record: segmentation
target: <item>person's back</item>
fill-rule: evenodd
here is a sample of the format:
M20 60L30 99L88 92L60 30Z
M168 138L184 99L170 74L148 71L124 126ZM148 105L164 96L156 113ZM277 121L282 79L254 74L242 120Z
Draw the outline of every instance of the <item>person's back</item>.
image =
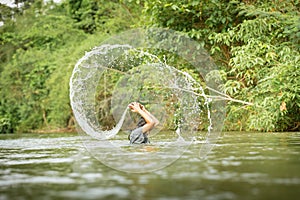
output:
M130 139L130 144L136 143L134 144L150 143L149 139L148 138L148 133L150 132L147 132L143 133L142 128L146 123L145 119L142 117L141 116L137 124L137 127L131 131L130 135L128 137L129 141Z
M134 103L129 104L129 108L130 108L132 112L136 112L140 114L141 116L137 124L137 128L131 131L130 135L128 137L129 141L130 139L130 144L136 144L149 143L148 134L153 128L154 127L159 124L159 122L150 112L146 110L144 106L136 102L132 102Z

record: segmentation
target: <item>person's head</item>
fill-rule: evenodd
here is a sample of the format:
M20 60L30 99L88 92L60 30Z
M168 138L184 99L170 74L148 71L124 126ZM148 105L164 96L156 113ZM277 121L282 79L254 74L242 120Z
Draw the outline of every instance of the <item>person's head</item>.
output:
M138 128L143 126L147 123L143 117L140 117L139 122L138 120L137 126Z

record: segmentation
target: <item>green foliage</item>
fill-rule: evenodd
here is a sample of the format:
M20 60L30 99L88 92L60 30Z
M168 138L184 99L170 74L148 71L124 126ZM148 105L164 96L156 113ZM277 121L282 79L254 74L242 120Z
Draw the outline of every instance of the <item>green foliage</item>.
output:
M78 30L72 26L72 20L64 15L64 12L60 13L60 9L50 9L50 4L49 7L42 8L48 12L43 14L33 6L25 14L16 18L16 23L11 23L4 26L1 30L5 33L1 35L1 42L3 45L3 57L1 64L1 79L0 83L2 100L0 106L0 115L6 124L10 121L10 128L5 128L5 131L28 131L36 129L46 128L51 129L67 127L72 115L69 104L68 87L69 78L76 61L81 57L83 52L99 41L102 37L89 37L91 41L78 45L78 41L83 41L88 38L83 32Z
M92 34L99 31L103 33L114 33L125 30L131 27L135 23L138 18L137 9L138 4L126 4L126 1L110 0L111 1L103 0L67 0L64 5L75 22L75 26L83 30L87 33L91 33Z
M14 8L12 8L3 4L0 3L0 21L4 23L8 21L10 21L14 14L14 12L17 12L18 10Z
M168 0L156 0L152 1L148 0L150 1L145 1L145 5L144 12L147 16L143 22L150 26L167 27L174 30L181 31L185 33L192 38L196 39L204 44L210 44L207 41L207 37L210 32L223 32L228 28L239 22L240 18L235 14L237 14L236 7L237 3L236 1L218 0L211 1L209 0L191 0L193 1L187 0L176 1Z
M260 7L241 5L239 15L247 17L243 22L223 33L214 33L209 38L219 46L227 46L230 50L231 56L228 63L227 80L223 87L223 91L236 98L252 102L256 105L246 110L236 110L234 106L229 107L229 115L238 122L241 115L246 115L249 117L245 123L245 129L264 131L273 131L294 130L299 122L299 100L300 85L299 81L300 76L299 69L300 64L299 43L294 42L299 40L294 28L298 27L297 22L300 20L299 13L291 2L287 6L279 2L269 7L264 6ZM292 32L290 27L294 27ZM280 9L284 8L284 12Z
M24 6L10 8L0 3L0 19L4 24L0 29L0 133L21 132L39 129L52 129L72 127L74 121L69 102L69 79L75 64L79 58L83 56L84 52L97 45L108 36L133 27L163 27L178 31L199 42L198 50L204 47L209 50L220 70L224 83L220 89L228 95L234 98L254 103L246 106L228 101L226 124L226 130L245 130L276 131L299 130L300 124L300 67L300 29L299 0L258 0L254 1L218 0L94 0L67 0L58 5L50 1L46 3L41 0L18 0L19 3L23 2ZM189 73L199 82L203 80L196 68L177 56L169 54L160 50L150 50L161 59L166 58L169 64ZM100 111L102 105L110 106L108 102L102 102L103 97L109 97L121 74L117 73L109 73L106 78L110 80L104 88L100 81L96 98L99 100L97 105ZM173 110L168 114L176 116L171 121L180 119L175 115L176 105L171 106L171 95L161 90L155 90L160 95L165 96ZM98 116L104 124L111 127L110 110L106 111ZM130 70L129 63L124 63L125 71ZM143 60L136 60L138 64Z
M156 1L146 1L144 10L145 16L143 20L147 26L153 26L166 27L183 32L197 40L211 52L222 73L226 72L225 82L220 89L232 97L246 101L253 102L254 106L243 106L229 101L226 125L226 129L233 130L248 130L271 131L296 130L299 126L299 114L300 110L299 103L299 43L300 29L299 0L277 1L268 1L264 0L256 1L228 1L216 0L212 1L184 0L179 1L163 0Z
M1 117L0 120L0 133L8 133L12 132L12 126L9 118L3 117Z

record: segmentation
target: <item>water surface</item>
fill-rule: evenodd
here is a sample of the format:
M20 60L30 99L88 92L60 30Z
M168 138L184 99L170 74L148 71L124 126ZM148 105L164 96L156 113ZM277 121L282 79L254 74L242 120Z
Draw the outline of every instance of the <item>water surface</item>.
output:
M127 173L112 169L104 165L87 151L82 142L82 137L76 134L24 134L0 135L0 199L142 199L205 199L209 200L226 199L297 199L300 195L300 133L256 133L232 132L223 134L216 146L204 161L198 157L201 142L192 144L178 160L168 166L150 173ZM155 148L156 144L152 143L150 147L142 146L131 150L134 156L135 150L143 153L143 148ZM124 160L118 164L130 166L136 164L126 162L126 154Z

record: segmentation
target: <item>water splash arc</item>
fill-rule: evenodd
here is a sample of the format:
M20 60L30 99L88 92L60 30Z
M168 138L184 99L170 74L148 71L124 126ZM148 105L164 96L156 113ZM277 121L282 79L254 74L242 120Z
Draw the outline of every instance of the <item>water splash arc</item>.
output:
M137 29L126 32L110 38L97 47L88 52L76 64L70 80L70 102L79 129L92 138L84 138L85 145L95 157L108 166L122 171L131 172L137 170L143 172L152 171L163 167L178 159L195 137L195 131L199 123L199 114L205 106L207 111L208 131L205 142L200 151L200 157L205 157L212 149L220 134L224 114L222 102L215 104L205 93L201 85L188 73L177 69L167 64L167 59L161 60L155 55L147 51L147 49L161 49L176 54L194 66L199 66L199 72L206 81L206 85L217 90L219 84L213 79L205 79L211 70L215 70L215 66L211 61L209 55L190 39L180 35L176 32L162 29L148 30ZM167 123L170 115L175 116L176 120L174 123L176 130L174 134L178 136L166 148L156 152L137 154L127 162L133 162L140 155L142 160L155 157L157 162L142 166L144 167L120 165L124 159L118 156L120 151L127 151L123 144L113 139L133 121L127 107L131 101L140 101L145 102L163 123ZM104 79L113 72L120 73L120 79L115 83L110 102L112 115L116 124L111 130L104 130L97 115L97 105L95 101L99 81ZM164 154L173 154L173 159L161 161ZM183 43L178 43L173 38L180 38ZM159 88L159 92L153 91L153 87ZM199 106L199 97L204 104ZM187 47L191 51L183 51ZM132 63L128 69L128 63ZM133 88L141 88L134 91ZM167 110L171 106L173 110Z

